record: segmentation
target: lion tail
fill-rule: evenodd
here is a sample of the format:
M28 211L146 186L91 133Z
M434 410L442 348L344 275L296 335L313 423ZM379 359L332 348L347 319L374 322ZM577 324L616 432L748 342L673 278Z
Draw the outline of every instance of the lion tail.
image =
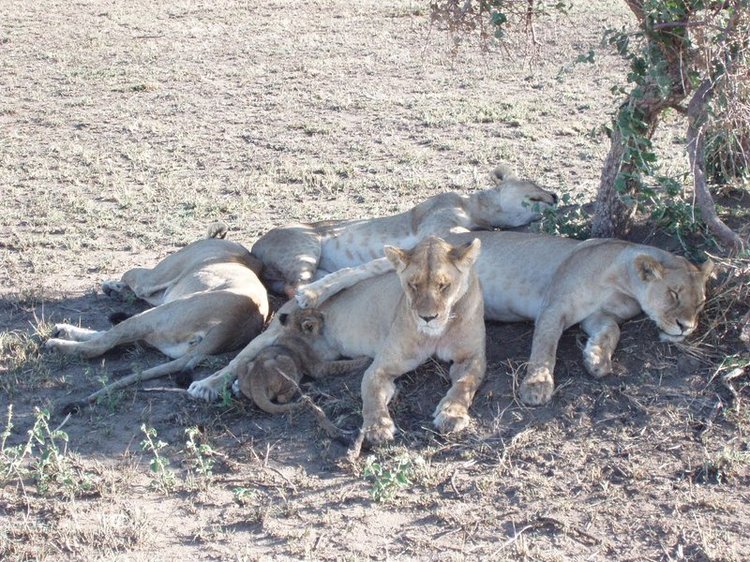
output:
M258 407L267 413L272 414L278 414L293 411L299 409L303 404L299 402L293 402L285 404L278 404L271 401L268 396L263 377L255 376L250 379L250 397ZM273 367L281 376L289 378L282 370L277 367Z

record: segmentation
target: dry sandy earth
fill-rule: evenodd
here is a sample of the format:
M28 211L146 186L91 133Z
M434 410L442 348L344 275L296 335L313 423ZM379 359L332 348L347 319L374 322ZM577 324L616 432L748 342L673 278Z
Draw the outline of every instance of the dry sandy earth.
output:
M426 1L119 2L0 1L0 428L0 560L197 560L312 559L747 560L750 556L750 452L748 448L747 375L723 385L721 376L749 363L735 326L748 304L715 296L700 335L681 347L658 343L654 326L642 319L627 324L616 357L618 374L599 383L583 374L576 329L563 336L557 373L560 389L550 406L529 410L515 401L513 389L529 351L531 325L489 325L489 373L473 407L475 422L467 433L446 440L430 431L431 410L448 385L434 363L402 378L392 410L400 431L395 445L369 452L355 465L340 462L345 447L326 439L308 414L274 418L241 401L210 405L190 400L167 379L156 384L169 390L124 392L67 420L57 435L57 407L127 370L158 364L160 354L136 347L89 362L58 357L39 348L52 323L65 320L104 329L108 312L121 308L100 293L98 283L136 265L148 266L204 233L207 224L220 218L231 226L231 238L249 245L270 227L293 220L374 216L399 211L440 190L475 190L499 161L553 189L590 200L608 144L598 131L619 100L609 92L627 72L619 60L603 50L592 65L575 65L576 57L598 46L604 26L629 23L619 2L577 3L569 18L552 17L537 26L538 49L530 49L525 36L512 37L508 46L483 51L474 39L451 53L451 38L430 27ZM358 375L311 386L316 401L343 427L359 425ZM680 145L667 141L667 167L685 166ZM142 449L143 426L156 431L157 453ZM198 372L202 377L227 362L221 356ZM53 411L47 433L36 408ZM748 274L729 262L721 275Z

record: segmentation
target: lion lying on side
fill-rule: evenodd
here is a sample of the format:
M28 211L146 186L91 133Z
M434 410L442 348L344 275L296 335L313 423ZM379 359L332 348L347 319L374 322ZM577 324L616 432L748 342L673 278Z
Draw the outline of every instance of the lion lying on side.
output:
M326 345L322 333L324 325L323 313L315 309L296 309L289 313L281 313L278 318L282 331L273 344L259 352L254 360L247 364L237 373L238 377L233 386L234 395L241 393L266 412L272 414L288 412L302 406L303 402L288 403L299 390L299 383L304 375L317 379L330 375L340 375L363 368L370 363L370 357L348 360L326 361L315 348Z
M429 198L408 211L391 216L358 220L345 220L292 224L273 229L260 238L251 248L251 253L264 264L263 279L271 290L292 297L299 286L337 270L362 264L383 256L383 245L392 245L403 248L412 248L420 241L432 235L444 237L450 233L465 232L483 229L519 227L540 219L543 211L556 203L557 196L532 182L518 179L503 167L499 167L491 174L496 187L465 195L453 192L442 193Z
M96 331L65 324L57 324L52 338L45 343L46 347L63 353L74 354L89 358L101 355L118 345L143 341L159 350L173 360L147 370L124 377L91 394L80 402L69 405L65 410L72 411L116 389L183 370L190 370L208 356L240 348L261 332L269 311L267 293L257 276L262 266L244 247L236 243L212 237L194 242L163 260L151 269L137 268L127 271L120 281L103 282L103 290L110 295L134 295L155 307L128 318L106 331ZM209 231L209 237L222 232Z
M553 376L558 342L564 330L579 323L589 337L583 353L585 367L592 376L599 378L612 373L612 356L620 337L619 324L643 312L656 323L663 341L680 341L696 329L699 314L705 303L705 286L714 266L710 259L699 268L685 259L656 248L613 239L594 239L583 241L533 234L509 232L478 232L447 237L451 243L461 243L477 237L482 243L482 252L475 266L482 286L486 319L506 322L531 320L536 322L527 372L519 391L522 401L532 406L547 403L553 395ZM393 270L389 260L379 259L360 267L337 272L301 289L297 300L301 306L320 306L339 291L369 277Z
M463 429L469 422L468 409L485 372L485 334L481 291L473 266L479 253L479 240L453 247L437 237L430 237L409 251L386 246L385 254L396 271L367 280L335 295L319 308L325 316L324 339L327 346L318 350L326 360L343 356L367 356L375 359L364 374L361 389L363 404L363 434L370 443L379 443L393 438L395 427L386 407L395 390L394 380L404 373L415 368L432 356L451 362L450 375L452 385L435 410L434 423L440 432L449 433ZM284 329L276 318L267 330L250 343L227 367L205 379L192 383L188 392L196 398L216 399L225 384L243 370L264 349L275 342ZM288 301L279 312L288 313L298 308L294 301Z

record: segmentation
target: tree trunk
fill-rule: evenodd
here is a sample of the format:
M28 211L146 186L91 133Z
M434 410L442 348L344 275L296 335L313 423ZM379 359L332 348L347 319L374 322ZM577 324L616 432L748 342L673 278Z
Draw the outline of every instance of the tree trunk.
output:
M672 94L667 98L662 97L656 84L645 84L635 89L621 107L613 123L610 149L605 161L594 206L594 216L592 220L592 236L621 238L628 232L635 211L634 207L628 207L622 200L622 195L636 196L638 191L637 178L640 174L636 162L631 161L626 157L628 140L624 136L618 125L619 118L625 112L637 113L645 125L638 135L642 139L650 140L658 123L663 110L675 104L685 96L679 84L675 84ZM634 179L626 179L624 192L619 192L616 187L616 182L619 175Z
M687 148L694 181L694 188L696 204L700 210L702 219L724 247L731 252L737 252L743 249L743 243L740 237L734 232L718 217L713 199L708 189L705 177L705 124L708 116L707 105L711 97L715 84L714 80L706 79L701 84L694 94L688 106Z
M621 170L625 148L621 132L615 126L612 132L610 149L604 164L600 180L600 184L594 206L594 216L592 222L592 237L618 237L623 235L627 229L626 206L622 201L615 187L615 181Z

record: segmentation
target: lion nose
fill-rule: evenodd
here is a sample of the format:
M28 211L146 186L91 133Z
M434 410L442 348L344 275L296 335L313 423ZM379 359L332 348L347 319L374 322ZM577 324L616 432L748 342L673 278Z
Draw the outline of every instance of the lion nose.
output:
M420 318L426 323L428 323L437 317L437 315L433 315L425 316L420 315Z
M682 333L687 333L691 332L694 328L695 326L693 322L681 320L676 320L676 323L680 329Z

